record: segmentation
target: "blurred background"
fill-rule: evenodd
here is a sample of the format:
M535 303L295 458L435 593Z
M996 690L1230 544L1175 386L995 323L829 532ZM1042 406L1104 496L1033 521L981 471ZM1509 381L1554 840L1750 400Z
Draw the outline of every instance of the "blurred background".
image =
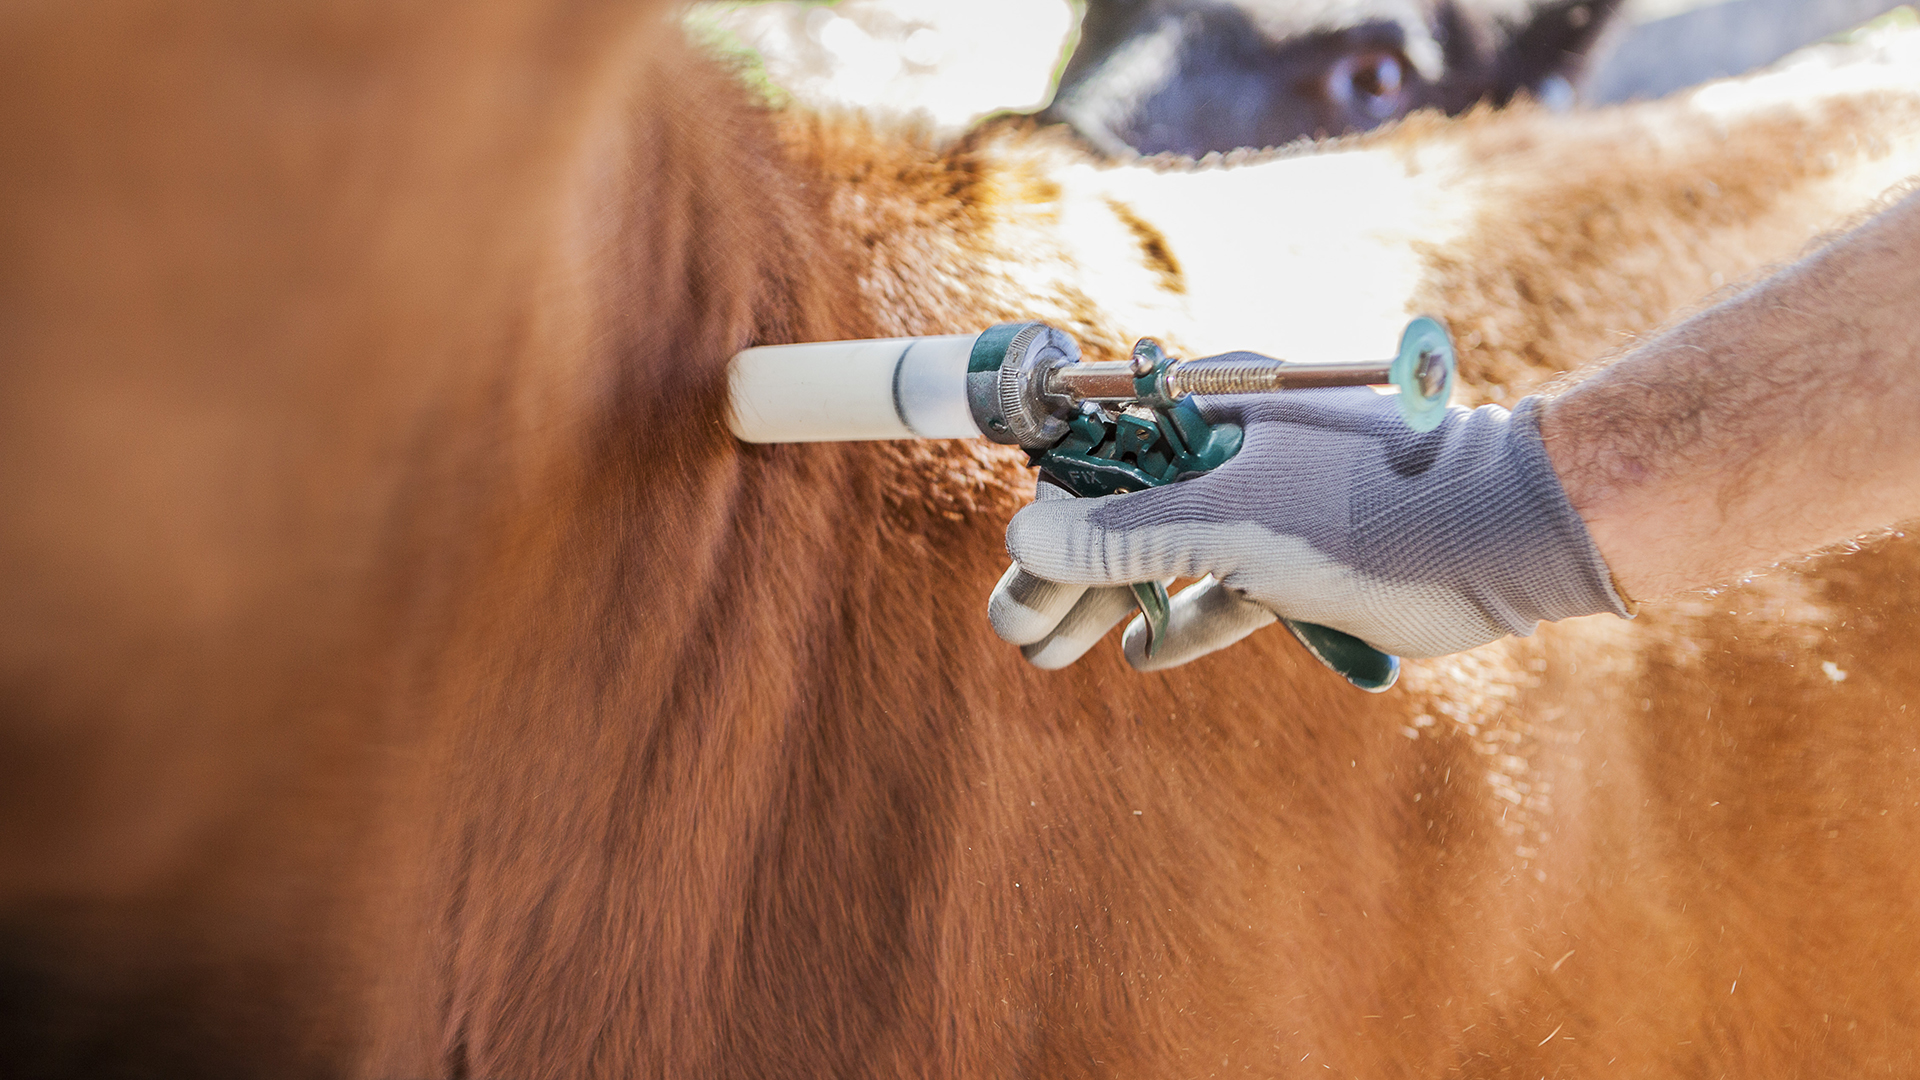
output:
M893 115L919 114L941 132L954 132L995 111L1034 112L1049 102L1078 36L1086 0L783 0L779 2L698 4L688 23L714 47L739 55L770 95L813 105L845 105ZM1885 0L1625 0L1594 42L1585 69L1576 77L1533 90L1557 105L1602 104L1662 95L1696 83L1765 66L1801 47L1837 35L1901 8ZM1192 7L1231 6L1231 0L1194 0ZM1164 0L1118 0L1147 6ZM1912 7L1892 16L1912 20Z

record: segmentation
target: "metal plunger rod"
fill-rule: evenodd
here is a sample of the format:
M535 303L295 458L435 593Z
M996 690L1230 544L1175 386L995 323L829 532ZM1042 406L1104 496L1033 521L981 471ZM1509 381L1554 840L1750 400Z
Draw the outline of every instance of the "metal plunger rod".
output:
M1239 394L1314 388L1389 384L1392 361L1297 363L1261 357L1243 356L1176 361L1168 369L1163 388L1168 397L1177 401L1191 394ZM1057 367L1048 373L1045 392L1079 401L1114 402L1133 401L1136 397L1133 366L1126 362L1080 362Z
M1134 400L1136 396L1135 379L1131 365L1126 362L1090 362L1082 361L1054 368L1046 374L1045 394L1064 396L1076 401L1084 400L1117 402Z

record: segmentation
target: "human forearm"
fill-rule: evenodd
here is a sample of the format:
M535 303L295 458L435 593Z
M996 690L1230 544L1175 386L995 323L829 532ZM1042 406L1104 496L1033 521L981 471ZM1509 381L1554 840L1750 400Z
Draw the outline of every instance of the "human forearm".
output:
M1644 600L1720 581L1920 513L1920 259L1920 195L1914 195L1839 241L1724 304L1701 313L1550 401L1542 413L1542 434L1556 471L1625 593Z

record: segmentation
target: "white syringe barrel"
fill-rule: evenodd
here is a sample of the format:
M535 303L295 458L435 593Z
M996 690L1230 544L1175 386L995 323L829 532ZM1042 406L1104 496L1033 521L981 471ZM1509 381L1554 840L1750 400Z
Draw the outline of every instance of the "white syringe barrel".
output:
M740 440L752 443L775 443L916 438L929 439L981 437L967 399L968 362L980 333L959 335L829 342L759 347L742 351L732 359L729 372L730 428Z

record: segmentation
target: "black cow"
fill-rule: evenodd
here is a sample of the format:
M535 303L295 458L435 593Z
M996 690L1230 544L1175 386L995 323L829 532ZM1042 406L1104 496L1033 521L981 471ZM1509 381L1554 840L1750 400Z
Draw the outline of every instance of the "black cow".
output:
M1064 72L1058 94L1041 118L1069 123L1098 148L1112 154L1169 152L1194 156L1241 147L1277 146L1305 136L1328 136L1363 130L1423 106L1457 113L1482 100L1502 104L1523 91L1550 98L1563 94L1622 0L1087 0L1080 41Z

